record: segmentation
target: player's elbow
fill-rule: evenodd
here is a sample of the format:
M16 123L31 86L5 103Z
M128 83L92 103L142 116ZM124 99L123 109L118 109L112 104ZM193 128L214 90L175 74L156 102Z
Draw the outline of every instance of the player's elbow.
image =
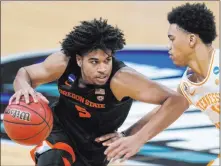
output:
M18 70L15 78L13 83L15 84L15 83L19 82L19 79L23 79L23 78L26 73L25 69L23 68L25 67L20 67L22 68L18 68L20 69Z

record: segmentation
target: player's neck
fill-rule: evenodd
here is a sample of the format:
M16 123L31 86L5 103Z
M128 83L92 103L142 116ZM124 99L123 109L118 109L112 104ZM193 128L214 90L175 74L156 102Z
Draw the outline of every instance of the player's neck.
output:
M79 77L78 86L80 88L91 88L95 86L95 85L92 84L88 82L85 78L86 77L81 77L83 76Z
M214 50L212 46L207 46L203 44L201 44L197 46L196 45L195 52L192 57L193 58L189 61L188 65L193 71L195 73L200 76L204 78L206 77L208 72L211 60L212 55Z
M82 88L86 88L87 86L86 80L85 82L84 79L81 77L79 78L78 87Z

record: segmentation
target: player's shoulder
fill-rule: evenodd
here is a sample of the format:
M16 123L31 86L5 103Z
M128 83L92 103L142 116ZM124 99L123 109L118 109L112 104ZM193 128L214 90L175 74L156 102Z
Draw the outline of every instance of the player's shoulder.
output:
M58 51L58 52L53 53L50 55L49 56L50 58L56 60L56 61L67 62L69 61L70 57L66 56L62 51Z
M130 88L136 86L140 86L137 84L141 84L143 85L151 82L152 84L152 81L146 77L146 76L132 68L127 66L125 66L118 70L115 74L111 79L110 84L111 90L112 88L121 89L121 88L124 89Z
M121 68L114 74L114 77L113 75L112 80L120 80L118 79L122 80L127 79L132 77L132 78L136 76L141 75L141 74L134 69L130 67L126 66Z
M46 65L50 66L52 65L58 67L58 66L62 67L66 67L70 59L71 58L67 56L62 52L61 51L53 53L46 58L45 63Z

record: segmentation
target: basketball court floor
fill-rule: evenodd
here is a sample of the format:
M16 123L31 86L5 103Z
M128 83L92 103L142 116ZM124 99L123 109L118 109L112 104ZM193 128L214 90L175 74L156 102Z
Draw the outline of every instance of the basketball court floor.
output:
M1 148L3 153L1 153L1 160L2 166L9 166L9 164L15 166L34 166L34 164L32 160L30 159L29 154L29 150L33 147L26 147L16 144L11 141L6 140L2 139L4 140L1 140ZM121 163L117 162L109 164L109 166L130 166L135 166L133 165L140 166L146 166L146 163L144 163L136 161L127 161L123 163ZM148 164L148 166L160 166L162 165L156 164Z

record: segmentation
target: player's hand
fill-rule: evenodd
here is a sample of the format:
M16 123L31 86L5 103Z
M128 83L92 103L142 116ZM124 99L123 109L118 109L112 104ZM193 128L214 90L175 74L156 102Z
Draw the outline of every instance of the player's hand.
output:
M116 160L121 159L120 162L122 162L128 159L134 155L138 152L139 152L139 150L143 145L144 144L140 142L138 137L135 135L131 136L125 137L120 138L109 145L107 149L106 149L104 153L107 157L107 161L108 160L112 162Z
M48 104L50 102L40 93L35 91L32 87L27 87L29 88L21 89L19 90L14 93L11 97L9 101L9 105L11 104L14 99L15 101L16 102L14 103L19 104L20 99L23 95L24 96L25 102L28 104L30 102L29 99L29 95L32 96L32 97L35 103L36 102L37 104L38 100L37 97L38 99L38 97L42 99L42 100Z
M113 132L115 133L110 133L96 138L95 141L99 143L100 142L104 142L102 144L103 146L107 146L111 143L112 143L122 137L124 137L124 135L122 133L118 132Z

